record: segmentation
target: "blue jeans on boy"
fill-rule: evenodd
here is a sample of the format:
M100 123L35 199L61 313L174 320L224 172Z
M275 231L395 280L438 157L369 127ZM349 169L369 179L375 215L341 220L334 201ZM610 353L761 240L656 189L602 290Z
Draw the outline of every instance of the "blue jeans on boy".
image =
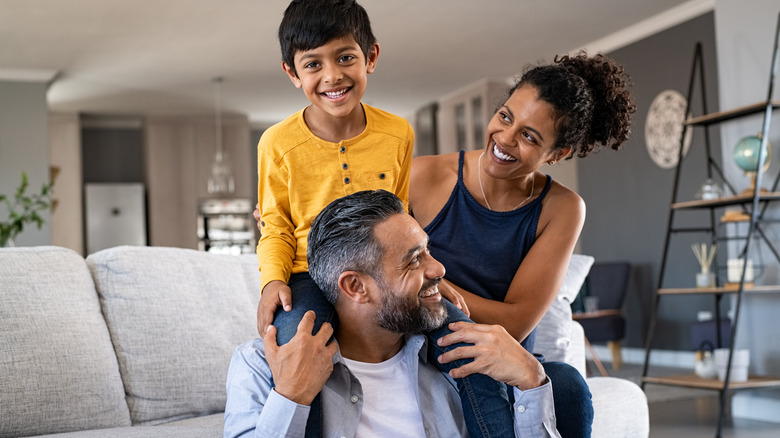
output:
M506 385L481 374L475 374L465 378L457 380L465 421L471 437L514 437L512 409L507 396ZM290 341L297 331L297 327L306 311L313 309L316 315L313 333L316 333L324 322L328 322L337 328L337 318L335 310L311 278L308 273L292 274L288 284L292 294L292 310L288 312L278 308L273 323L277 330L277 342L280 346ZM432 362L444 372L468 362L462 360L442 365L435 359L446 350L436 344L436 339L450 332L446 327L448 323L462 320L470 321L463 312L444 299L449 314L447 322L440 329L427 334ZM312 403L306 429L306 438L318 438L322 436L322 408L319 394ZM458 345L446 347L447 351Z

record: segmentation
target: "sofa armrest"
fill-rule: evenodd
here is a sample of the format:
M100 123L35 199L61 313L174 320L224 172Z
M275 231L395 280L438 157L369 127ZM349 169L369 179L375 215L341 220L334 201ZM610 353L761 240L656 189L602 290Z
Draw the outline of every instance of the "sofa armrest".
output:
M594 411L594 419L592 429L594 437L610 438L634 437L638 438L649 437L649 412L647 399L645 394L639 386L633 382L625 379L610 377L593 377L586 380L591 392Z

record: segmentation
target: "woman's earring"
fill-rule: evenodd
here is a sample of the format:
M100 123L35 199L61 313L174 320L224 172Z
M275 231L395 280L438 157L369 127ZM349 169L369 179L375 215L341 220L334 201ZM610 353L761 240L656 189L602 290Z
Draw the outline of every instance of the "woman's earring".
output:
M556 164L556 160L552 160L548 161L549 166L550 165L552 165Z

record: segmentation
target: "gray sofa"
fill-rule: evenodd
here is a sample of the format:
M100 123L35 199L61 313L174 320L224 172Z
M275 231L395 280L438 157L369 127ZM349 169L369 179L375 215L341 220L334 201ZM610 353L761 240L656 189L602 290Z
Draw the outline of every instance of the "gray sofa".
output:
M62 437L221 437L225 399L225 377L234 346L255 336L259 278L255 256L216 255L184 249L152 247L116 247L83 258L75 252L60 247L0 248L0 438L53 434ZM593 437L645 437L648 433L647 401L640 389L630 381L611 378L589 378L596 414ZM556 303L543 321L537 345L548 358L566 360L584 373L585 355L581 327L566 314L573 289L578 290L584 275L571 268L570 276ZM590 265L587 258L574 258L572 265Z

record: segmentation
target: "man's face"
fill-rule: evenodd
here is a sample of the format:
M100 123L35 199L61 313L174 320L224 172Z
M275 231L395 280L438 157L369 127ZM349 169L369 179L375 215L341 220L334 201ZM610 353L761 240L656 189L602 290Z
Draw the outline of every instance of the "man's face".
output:
M419 333L438 328L446 319L446 310L437 286L444 274L444 267L430 255L427 247L429 238L413 218L406 214L397 214L383 222L375 228L376 235L385 252L381 264L380 275L375 278L380 296L381 305L377 312L378 324L384 329L398 333Z

